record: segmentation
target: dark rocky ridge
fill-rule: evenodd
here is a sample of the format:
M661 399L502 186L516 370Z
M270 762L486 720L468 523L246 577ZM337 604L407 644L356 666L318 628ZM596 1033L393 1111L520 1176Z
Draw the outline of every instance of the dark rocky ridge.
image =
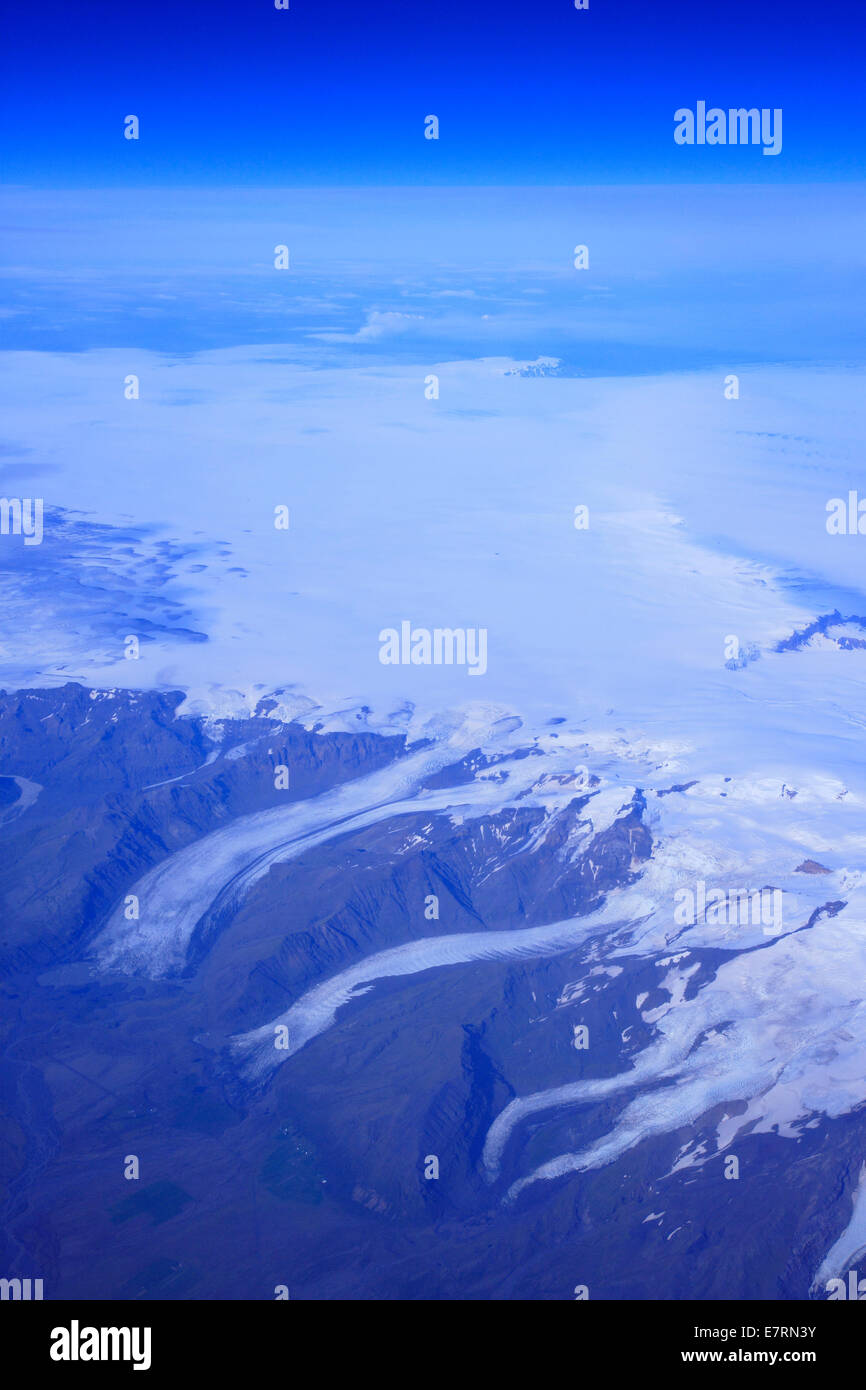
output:
M95 978L75 964L113 906L149 867L232 818L358 776L404 754L404 741L367 734L312 734L262 713L227 726L225 743L239 755L206 763L213 748L200 721L175 718L179 695L115 695L93 699L79 685L0 697L0 774L41 785L37 799L0 830L4 973L0 1273L45 1279L47 1298L272 1298L276 1283L288 1283L293 1298L571 1298L575 1283L587 1283L593 1298L803 1298L821 1255L845 1223L866 1137L863 1113L813 1127L798 1142L757 1133L736 1141L748 1182L725 1182L720 1161L670 1175L679 1148L706 1139L712 1156L713 1114L680 1132L653 1138L604 1169L537 1184L506 1208L501 1199L511 1182L558 1153L584 1147L607 1129L629 1096L544 1114L516 1128L497 1184L482 1180L478 1159L490 1123L513 1096L623 1070L653 1035L634 1002L659 986L655 962L619 957L620 975L597 973L593 939L559 957L477 962L379 981L260 1087L247 1087L226 1059L225 1038L266 1022L317 982L379 950L424 936L531 926L590 911L615 886L629 881L653 849L639 792L621 818L573 857L559 853L589 802L579 795L546 823L543 850L531 849L543 813L523 804L455 824L445 813L411 812L340 836L270 870L217 932L202 931L185 978L157 982L137 977ZM459 788L482 763L470 754L438 781ZM292 767L291 793L273 791L274 760ZM134 1152L142 1164L139 1184L123 1180L123 1158ZM591 1049L575 1051L572 1026L589 1027ZM441 1162L438 1180L424 1181L424 1160L433 1153ZM424 900L439 896L439 919L424 918ZM664 1209L664 1230L644 1218Z
M7 777L25 776L42 787L27 814L0 828L4 850L0 867L0 972L41 969L81 951L120 899L148 869L172 853L237 816L302 799L384 765L404 751L404 740L365 733L321 735L263 716L228 722L220 758L206 764L215 749L200 719L175 717L184 695L119 691L95 695L76 683L55 690L0 693L0 768ZM272 769L281 762L292 767L291 786L277 792ZM229 750L244 750L242 756L227 758Z

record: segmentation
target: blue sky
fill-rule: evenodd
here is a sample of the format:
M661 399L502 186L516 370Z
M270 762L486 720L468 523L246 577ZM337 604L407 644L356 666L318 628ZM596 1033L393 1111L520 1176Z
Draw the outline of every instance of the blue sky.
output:
M6 17L1 181L33 187L549 184L850 180L862 176L864 137L862 20L848 0L730 1L722 6L638 3L634 0L590 0L590 10L578 13L570 1L438 0L434 5L385 0L361 5L345 0L293 0L287 13L262 0L120 3L90 0L83 8L51 0L37 6L13 5ZM784 149L777 159L762 158L760 148L677 148L672 139L674 109L697 102L784 109ZM141 119L141 140L124 141L121 121L131 112ZM439 142L423 140L423 118L433 112L442 122Z
M631 921L640 951L670 969L671 901L683 878L784 886L789 938L718 969L685 999L687 971L658 977L672 1003L642 1015L658 1032L638 1058L655 1090L634 1096L587 1152L593 1168L649 1133L678 1133L722 1097L749 1103L747 1115L720 1121L783 1135L864 1104L865 742L862 619L792 645L820 613L866 613L859 538L827 533L827 501L863 487L863 315L866 242L862 21L849 0L593 1L584 13L569 0L293 0L287 13L268 0L14 1L3 31L0 120L4 258L0 270L0 493L45 502L45 545L6 535L0 548L0 683L10 689L80 680L93 687L184 690L185 712L245 716L270 691L326 728L400 730L415 745L461 727L451 711L473 701L464 748L496 747L503 722L534 755L458 791L457 825L469 805L558 807L583 761L604 776L605 816L623 808L622 786L659 790L653 862L626 901L611 902L610 960ZM206 839L177 859L131 940L155 958L206 910L195 885L249 872ZM783 110L784 148L676 146L673 112L698 103ZM478 683L460 666L383 665L378 634L403 622L489 633L489 667ZM731 956L733 938L700 929L689 943ZM400 790L358 784L374 816ZM796 871L804 856L818 856L833 882ZM811 910L826 899L846 907L839 921ZM249 851L266 867L257 816ZM439 141L422 138L429 113L442 122ZM139 141L122 138L129 113L141 120ZM128 635L141 635L140 660L126 660Z

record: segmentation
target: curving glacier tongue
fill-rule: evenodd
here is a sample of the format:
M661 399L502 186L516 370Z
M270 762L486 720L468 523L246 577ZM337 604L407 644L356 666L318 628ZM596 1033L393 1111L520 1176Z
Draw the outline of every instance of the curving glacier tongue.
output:
M121 903L93 945L99 967L160 978L183 969L193 934L206 913L228 895L235 906L274 863L285 862L333 838L412 810L435 811L445 808L455 800L449 790L421 791L423 781L470 751L479 733L475 720L467 719L434 745L400 758L389 766L324 793L281 808L238 817L227 826L202 837L154 867L131 889L141 905L139 920L129 921ZM495 804L499 796L495 783L478 782L466 790L463 798L479 807Z
M481 961L499 961L540 958L573 950L599 927L592 917L532 928L447 935L409 943L377 954L308 991L286 1011L271 1022L232 1039L231 1046L248 1076L263 1076L334 1024L338 1009L367 992L377 980L417 974L436 968ZM280 1046L277 1040L284 1029L286 1034Z

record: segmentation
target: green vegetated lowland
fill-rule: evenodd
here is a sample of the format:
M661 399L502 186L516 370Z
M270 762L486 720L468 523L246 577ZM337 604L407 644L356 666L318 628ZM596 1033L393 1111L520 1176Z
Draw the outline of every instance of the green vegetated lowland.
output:
M127 1197L110 1208L110 1216L113 1223L117 1224L141 1215L150 1216L153 1225L157 1225L177 1215L194 1199L175 1183L168 1181L158 1181Z
M265 1160L260 1173L260 1181L271 1194L283 1201L294 1201L309 1204L319 1204L323 1198L323 1178L315 1148L292 1119L282 1122L275 1145Z

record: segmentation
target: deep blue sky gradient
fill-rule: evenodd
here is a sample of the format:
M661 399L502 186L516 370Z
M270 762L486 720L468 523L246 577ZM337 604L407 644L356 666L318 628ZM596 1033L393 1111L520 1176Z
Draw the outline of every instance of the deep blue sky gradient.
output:
M7 7L2 44L2 182L36 187L552 184L849 180L862 177L866 131L863 74L866 69L866 18L853 0L728 0L724 3L653 4L650 0L590 0L590 11L577 12L571 0L366 0L292 0L289 12L275 11L271 0L85 0L81 5L17 0ZM784 151L772 159L756 148L679 148L673 142L673 111L702 99L721 106L783 107ZM140 142L123 140L122 118L132 111L142 120ZM423 117L432 112L442 121L439 142L423 140Z

